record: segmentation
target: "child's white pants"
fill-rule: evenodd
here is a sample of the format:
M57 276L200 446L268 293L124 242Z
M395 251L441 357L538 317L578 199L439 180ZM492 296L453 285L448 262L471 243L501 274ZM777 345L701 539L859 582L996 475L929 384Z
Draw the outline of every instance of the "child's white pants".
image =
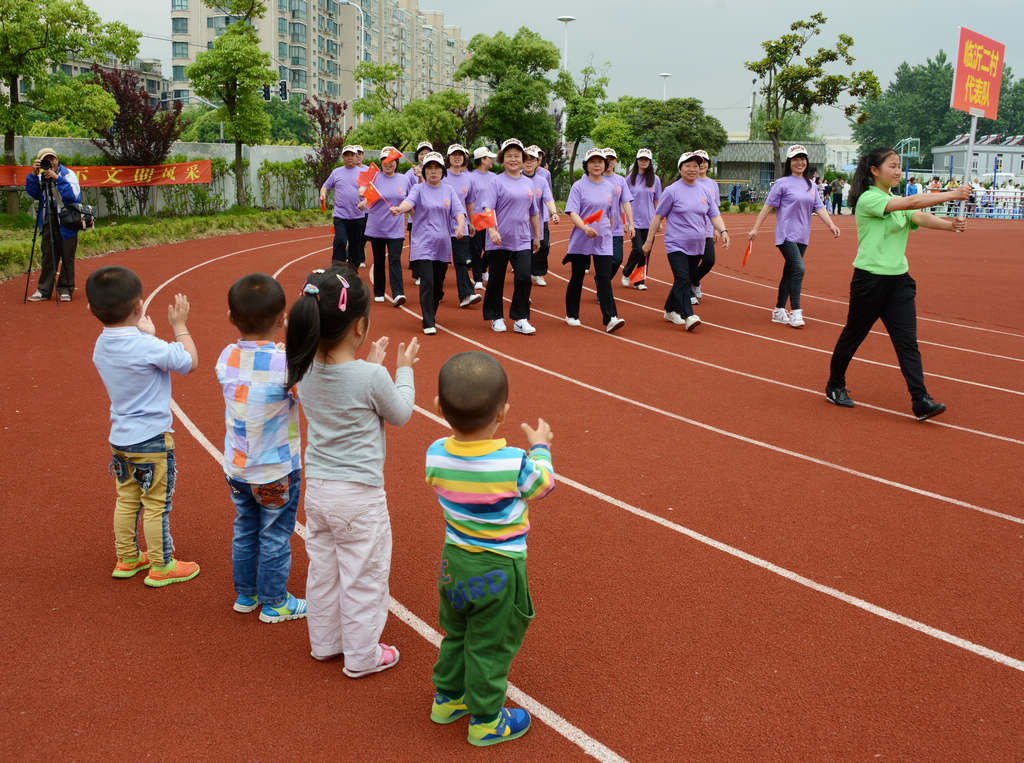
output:
M306 590L307 620L311 650L317 657L344 653L346 667L350 670L365 670L376 666L381 656L379 641L387 616L389 601L389 577L392 548L392 537L384 488L350 482L307 479L305 510L307 523L306 548L309 559Z

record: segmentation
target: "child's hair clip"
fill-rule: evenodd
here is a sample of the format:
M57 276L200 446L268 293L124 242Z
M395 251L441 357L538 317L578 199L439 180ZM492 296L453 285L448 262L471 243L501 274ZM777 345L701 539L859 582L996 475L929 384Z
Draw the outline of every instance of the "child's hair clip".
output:
M347 293L350 286L346 279L339 274L335 274L343 287L340 292L338 308L340 312L345 312L347 308Z
M322 274L326 272L325 269L316 269L312 271L312 273L317 274Z
M318 287L314 284L307 282L300 293L300 296L307 295L315 296L318 301L320 291Z

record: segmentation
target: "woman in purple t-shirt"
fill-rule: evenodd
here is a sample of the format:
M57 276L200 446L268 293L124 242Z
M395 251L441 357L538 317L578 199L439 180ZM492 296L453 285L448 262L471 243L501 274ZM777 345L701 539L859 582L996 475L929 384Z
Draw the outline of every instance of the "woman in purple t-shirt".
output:
M401 253L404 242L404 234L402 220L390 214L390 208L401 204L408 191L408 178L396 172L398 160L386 161L386 157L398 150L386 145L380 152L381 170L373 180L373 185L381 196L381 200L368 208L365 199L360 202L360 208L367 208L366 236L370 242L373 259L373 285L375 302L385 302L386 282L389 275L391 284L392 304L397 308L406 302L401 266Z
M798 144L788 148L783 176L774 183L763 207L748 235L751 242L757 236L760 227L771 209L778 209L775 227L775 242L785 261L779 285L776 306L772 313L772 322L785 324L798 329L805 325L801 307L801 291L805 270L803 259L809 240L811 215L816 214L823 219L835 237L840 236L840 230L832 221L823 203L817 188L809 179L808 155L805 147ZM785 310L788 299L791 308L790 313Z
M642 248L647 239L649 226L662 195L662 184L654 171L651 149L641 148L637 153L635 161L626 179L633 196L632 209L634 214L635 234L632 240L631 253L623 269L622 286L630 286L630 275L642 262L646 269L647 259L643 253ZM645 281L642 279L632 286L638 290L646 290Z
M488 228L486 245L489 277L486 286L483 307L483 317L491 322L492 331L506 332L503 297L505 275L508 264L512 265L514 276L514 290L509 312L514 332L529 335L537 331L530 323L531 264L532 254L539 250L541 235L539 208L533 182L521 173L526 150L518 139L510 138L503 142L497 159L504 167L504 172L496 176L475 202L477 212L494 210L498 226Z
M423 158L422 169L423 181L410 189L406 198L398 207L391 207L390 212L394 217L414 210L416 222L410 241L410 262L420 282L419 289L423 331L429 335L436 334L435 319L437 309L443 296L443 284L452 253L452 231L457 240L465 235L465 208L455 189L442 181L446 172L443 158L440 153L430 152Z
M598 299L602 314L602 322L608 333L616 332L626 321L618 316L611 285L613 271L612 218L618 212L620 195L614 192L617 187L604 173L608 163L607 155L601 149L590 149L585 156L586 175L572 185L565 209L575 226L570 236L567 259L571 262L571 275L566 292L566 323L571 326L579 326L580 301L585 273L589 262L593 259Z
M453 226L452 249L452 260L455 273L460 307L464 308L469 307L482 299L474 290L474 282L470 271L472 257L470 244L471 234L455 239ZM471 172L467 167L468 150L460 144L452 144L447 150L448 171L444 181L454 188L467 211L467 231L469 216L468 212L473 198L473 190Z
M333 218L334 234L332 254L332 263L349 262L354 270L362 264L364 258L363 229L363 213L357 206L360 200L358 189L358 176L365 168L358 162L358 154L354 145L345 145L342 151L343 166L334 169L321 188L319 195L321 203L325 203L327 191L334 190L334 201Z
M730 240L718 207L718 198L698 183L700 159L693 151L681 155L677 164L681 178L666 189L650 225L649 236L642 249L645 255L650 256L660 222L665 219L665 246L673 277L673 284L666 301L664 318L671 323L684 326L690 332L701 323L700 319L691 309L690 259L704 253L706 224L709 219L713 228L721 237L724 247L728 249Z

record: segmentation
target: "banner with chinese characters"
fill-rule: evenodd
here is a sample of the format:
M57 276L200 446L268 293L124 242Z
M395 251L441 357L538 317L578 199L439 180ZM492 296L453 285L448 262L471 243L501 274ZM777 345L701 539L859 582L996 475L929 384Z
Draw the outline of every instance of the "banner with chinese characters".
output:
M147 166L93 166L69 167L77 174L81 187L108 187L153 186L204 183L212 183L212 164L210 160L198 160L189 162ZM0 167L0 186L24 186L26 177L33 172L32 167L7 167Z
M1004 60L1006 46L961 26L959 47L950 107L973 115L995 120L997 116Z

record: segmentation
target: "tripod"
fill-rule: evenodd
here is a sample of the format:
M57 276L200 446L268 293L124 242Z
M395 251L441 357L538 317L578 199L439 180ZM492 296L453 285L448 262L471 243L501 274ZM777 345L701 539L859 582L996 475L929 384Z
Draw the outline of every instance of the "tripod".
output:
M57 223L57 209L53 201L54 187L54 181L44 178L40 174L40 196L28 266L26 272L26 282L23 303L27 303L30 285L31 272L34 258L34 250L40 227L45 227L43 235L48 236L51 257L53 261L54 278L53 291L57 293L62 259L54 237L54 229ZM42 243L40 243L41 255L42 260ZM54 301L60 303L59 297ZM42 219L43 226L39 225Z

